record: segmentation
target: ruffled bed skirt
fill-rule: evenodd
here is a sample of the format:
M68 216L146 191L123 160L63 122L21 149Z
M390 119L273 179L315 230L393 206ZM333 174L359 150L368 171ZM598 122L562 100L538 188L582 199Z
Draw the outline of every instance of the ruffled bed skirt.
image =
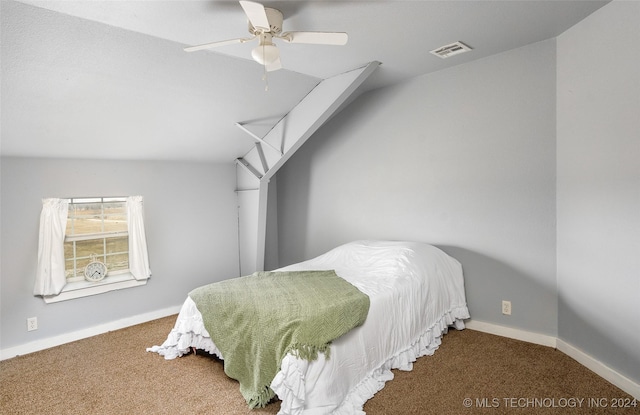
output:
M386 382L394 378L391 368L410 372L417 357L431 355L440 347L442 335L446 334L450 325L459 330L464 329L464 319L470 318L467 307L459 307L446 313L431 327L421 334L417 340L407 348L401 351L374 370L349 392L340 406L331 413L338 415L357 415L365 414L362 409L366 401L383 388ZM174 359L190 352L193 348L200 349L224 359L204 327L200 313L191 299L187 297L183 305L175 325L162 345L148 348L147 351L158 353L168 360ZM306 397L304 372L309 362L288 354L282 361L281 369L272 381L271 386L282 402L279 414L303 415Z
M449 327L453 325L458 331L465 328L463 320L469 318L467 307L463 307L446 313L441 319L428 329L410 346L385 362L349 392L342 404L332 413L336 415L364 415L363 408L364 404L383 388L386 382L392 380L394 376L390 369L396 369L404 371L411 371L417 358L428 355L433 355L440 345L442 336L447 333Z
M191 298L188 296L180 311L174 327L163 344L159 346L155 346L145 349L148 351L157 353L163 356L167 360L171 360L181 356L190 352L193 348L203 350L220 358L224 359L220 352L211 339L207 330L205 329L201 314Z

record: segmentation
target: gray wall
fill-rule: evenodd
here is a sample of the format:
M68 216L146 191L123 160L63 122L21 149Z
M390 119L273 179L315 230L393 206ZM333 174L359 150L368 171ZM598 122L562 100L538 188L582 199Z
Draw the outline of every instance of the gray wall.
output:
M1 208L0 329L0 348L4 349L73 332L142 314L181 305L191 289L209 282L238 276L237 213L235 193L235 171L233 163L218 165L210 163L103 161L24 158L3 158L1 162ZM48 305L32 294L37 260L39 218L42 197L130 195L144 195L147 239L152 276L147 285ZM26 318L38 316L39 330L26 332Z
M288 163L278 175L278 232L280 265L284 265L314 256L347 241L366 238L419 240L439 246L462 262L465 272L467 297L472 318L555 336L557 332L555 193L556 40L550 40L414 79L406 83L365 94L318 132ZM512 300L513 313L510 317L501 315L501 299Z
M557 193L559 337L630 378L640 380L640 47L640 3L614 1L558 37L558 121L557 132L558 184Z

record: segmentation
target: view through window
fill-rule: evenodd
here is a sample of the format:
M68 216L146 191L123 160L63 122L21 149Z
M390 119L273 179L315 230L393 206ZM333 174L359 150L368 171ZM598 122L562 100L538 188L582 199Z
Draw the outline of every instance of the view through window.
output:
M95 260L102 262L107 266L108 276L129 271L129 243L126 198L99 198L76 198L70 199L64 246L65 256L65 274L68 282L84 280L84 270L87 264Z

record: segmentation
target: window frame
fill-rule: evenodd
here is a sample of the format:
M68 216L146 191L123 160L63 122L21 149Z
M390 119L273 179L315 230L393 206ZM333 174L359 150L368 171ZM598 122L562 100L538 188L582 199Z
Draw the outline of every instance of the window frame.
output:
M74 249L74 276L68 279L61 292L57 295L47 296L43 296L45 303L52 303L99 294L111 291L145 285L148 279L137 280L128 268L119 270L109 271L106 277L100 281L88 281L81 277L77 277L75 246ZM89 240L103 240L103 244L106 244L106 238L120 237L125 235L130 238L128 227L129 227L129 219L127 216L127 231L113 231L73 235L69 236L70 241ZM102 204L115 201L127 203L128 197L75 197L66 199L70 206L79 201L85 201L85 203L98 203ZM103 250L102 254L96 256L103 259L107 254L105 245L103 245ZM104 220L104 205L102 205L102 213L101 220ZM129 256L130 252L126 252L128 260L129 266L131 265ZM65 235L65 242L67 242L67 235ZM65 254L65 263L68 260ZM110 253L113 254L123 254L121 253Z

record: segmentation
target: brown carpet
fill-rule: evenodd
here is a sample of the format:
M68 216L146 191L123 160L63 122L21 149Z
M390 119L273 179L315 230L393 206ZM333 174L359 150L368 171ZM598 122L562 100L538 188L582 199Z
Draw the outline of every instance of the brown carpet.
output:
M224 375L222 362L205 354L189 355L168 362L155 353L145 352L146 347L162 343L175 322L173 316L0 362L0 414L7 414L249 414L275 414L281 406L275 401L264 409L249 411L239 391L238 384ZM560 352L553 349L470 330L452 331L444 336L442 345L435 355L419 358L411 372L394 371L396 378L364 405L367 414L553 414L640 414L640 402L636 407L618 408L612 405L634 402L631 397Z

